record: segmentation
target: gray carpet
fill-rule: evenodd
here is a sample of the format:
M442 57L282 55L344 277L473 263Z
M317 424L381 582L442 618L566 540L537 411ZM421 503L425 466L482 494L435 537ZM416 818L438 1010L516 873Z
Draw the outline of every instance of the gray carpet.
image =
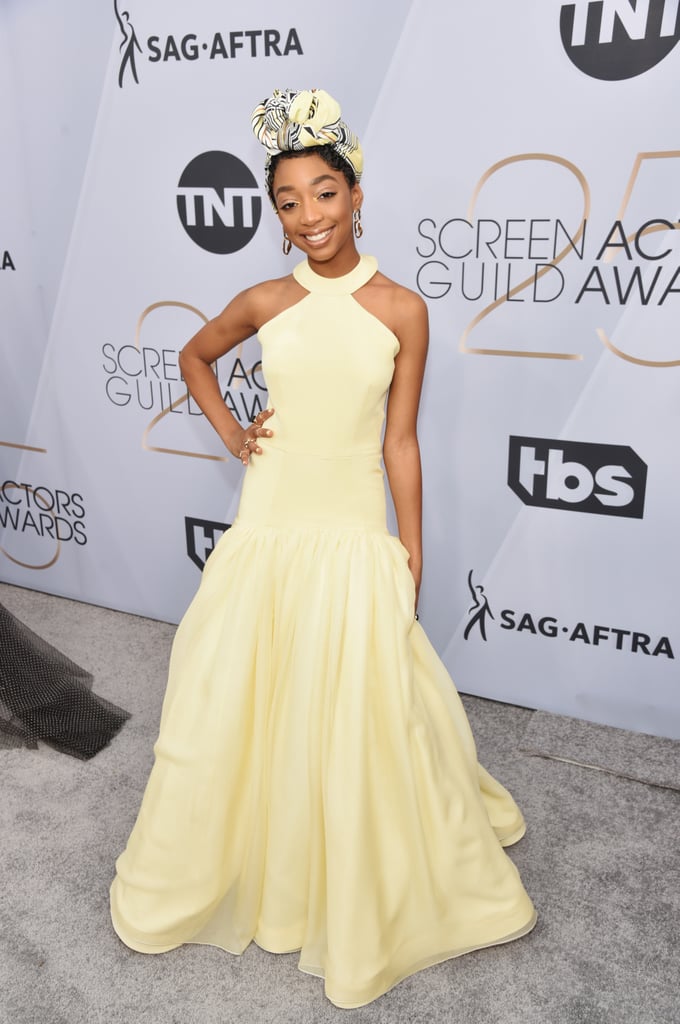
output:
M274 956L252 946L239 958L210 947L190 946L153 958L134 953L121 944L108 923L108 891L114 864L132 826L152 759L173 626L0 584L0 601L35 631L94 674L94 690L133 713L111 745L86 763L45 748L0 751L3 802L0 814L0 1020L18 1024L320 1024L345 1018L365 1024L678 1024L680 1020L678 929L680 902L680 794L669 786L677 784L680 745L469 697L464 699L484 764L513 790L529 822L529 834L511 851L540 915L533 934L507 946L482 951L421 971L366 1008L339 1011L324 998L322 982L296 971L296 954Z
M532 717L522 739L520 748L523 752L560 760L611 773L648 784L680 790L680 742L663 738L653 738L645 734L607 727L545 712L537 711Z

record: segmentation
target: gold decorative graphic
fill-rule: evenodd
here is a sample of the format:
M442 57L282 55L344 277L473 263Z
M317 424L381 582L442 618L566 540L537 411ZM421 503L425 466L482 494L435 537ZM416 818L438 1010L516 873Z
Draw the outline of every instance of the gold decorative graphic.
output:
M15 443L14 442L0 441L0 446L26 451L46 454L48 449Z
M633 166L616 219L622 224L627 209L644 160L675 159L680 159L680 150L654 151L637 153ZM654 360L644 359L630 355L616 346L607 335L603 328L596 328L596 332L603 345L613 354L626 361L636 365L664 369L680 366L680 359L668 360ZM649 234L670 230L667 225L658 222L649 225L643 231L630 233L626 238L626 242L630 243L637 237L643 237ZM610 248L603 258L603 263L611 263L617 257L619 248ZM674 222L680 226L680 221Z
M164 418L189 400L187 391L182 396L171 403L168 408L159 413L149 422L142 435L142 448L147 451L219 462L227 462L232 460L229 455L220 455L163 447L150 444L149 439L152 432ZM135 347L140 351L140 340L142 327L147 317L157 309L171 307L185 309L199 317L206 325L210 319L200 310L196 307L180 301L168 300L154 303L149 306L143 311L138 320L135 333ZM235 348L236 358L240 358L243 350L244 341ZM211 365L216 369L216 362Z
M624 352L614 345L602 328L597 328L596 331L603 345L615 355L624 360L637 365L655 368L668 368L680 366L680 359L664 361L657 361L638 358Z
M513 349L482 348L468 345L467 340L476 326L491 313L549 271L551 267L556 267L569 253L571 247L568 243L562 251L539 271L522 281L503 296L495 300L478 313L464 330L459 343L459 351L465 354L582 361L584 355L577 353L566 353ZM546 153L525 153L508 157L492 165L480 178L473 192L467 214L467 220L472 219L476 202L483 187L490 178L504 167L514 163L529 161L541 161L558 164L574 175L580 184L583 194L583 212L579 228L574 237L574 241L578 241L582 238L585 224L590 213L591 201L589 185L582 171L573 163L562 157Z
M0 544L0 552L12 562L20 567L37 570L43 570L48 568L55 564L59 557L61 552L61 541L57 535L55 553L49 561L41 564L35 564L24 562L12 555ZM41 504L41 499L39 499L33 488L28 487L24 488L20 488L18 484L4 484L10 489L25 489L32 494L37 504ZM51 517L56 526L56 518L52 513L51 509L44 505L43 508ZM43 451L40 449L30 449L32 450Z
M622 223L631 198L634 186L644 160L669 159L680 159L680 150L673 150L669 151L654 151L637 153L633 167L616 219ZM668 230L662 225L648 227L641 235L645 235L657 231ZM610 251L604 257L603 262L608 263L613 261L618 251ZM626 238L626 242L630 242L635 238L636 232Z

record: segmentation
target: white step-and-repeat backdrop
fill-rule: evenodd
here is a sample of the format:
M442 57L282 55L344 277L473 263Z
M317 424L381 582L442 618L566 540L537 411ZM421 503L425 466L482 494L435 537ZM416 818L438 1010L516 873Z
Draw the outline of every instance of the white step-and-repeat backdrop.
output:
M680 135L676 126L680 68L680 0L534 0L457 5L438 0L394 0L388 10L350 0L323 11L308 3L118 0L102 3L5 0L0 12L0 301L2 360L0 423L0 575L8 582L176 622L197 587L201 566L235 513L242 470L223 450L183 386L176 355L186 340L240 288L290 270L262 184L262 152L249 131L250 109L276 87L322 87L337 97L365 147L363 249L376 255L384 272L421 292L430 307L432 338L420 420L425 485L425 570L420 617L462 691L680 738L680 547L676 542L680 484L677 438L680 432ZM227 405L245 424L267 401L256 339L220 360L217 370Z

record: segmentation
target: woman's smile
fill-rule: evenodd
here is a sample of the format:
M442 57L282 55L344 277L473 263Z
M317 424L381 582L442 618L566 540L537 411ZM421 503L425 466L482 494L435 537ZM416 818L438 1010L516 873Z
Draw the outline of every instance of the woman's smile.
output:
M312 233L302 233L302 236L309 245L321 245L325 243L331 235L333 228L327 228L322 231L316 230Z

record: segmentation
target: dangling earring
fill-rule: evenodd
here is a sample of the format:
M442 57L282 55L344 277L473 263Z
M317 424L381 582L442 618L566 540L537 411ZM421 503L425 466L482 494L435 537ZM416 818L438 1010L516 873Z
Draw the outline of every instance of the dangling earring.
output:
M363 228L361 222L361 213L360 209L355 209L353 213L353 228L354 236L358 239L362 237L363 233Z
M290 252L292 248L292 243L290 239L284 230L283 236L283 240L282 247L283 254L287 256Z

